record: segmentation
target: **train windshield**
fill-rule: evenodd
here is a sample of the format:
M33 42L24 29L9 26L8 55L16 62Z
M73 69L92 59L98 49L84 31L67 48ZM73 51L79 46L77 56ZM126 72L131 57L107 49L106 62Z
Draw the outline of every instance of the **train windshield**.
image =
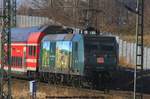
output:
M85 45L85 50L88 52L94 52L92 51L101 52L110 52L114 51L114 46L112 45L108 45L107 43L105 44L106 43L101 44L100 42L93 42L95 41L87 43Z
M87 43L86 45L85 43L85 48L87 51L98 50L99 47L98 44L91 43Z
M101 45L100 43L100 47L101 51L113 51L114 50L114 46L112 45L106 45L108 44L104 45L105 44Z
M85 48L85 52L90 53L111 53L115 51L115 47L116 41L115 37L103 36L89 35L85 36L84 38L85 46L84 44Z

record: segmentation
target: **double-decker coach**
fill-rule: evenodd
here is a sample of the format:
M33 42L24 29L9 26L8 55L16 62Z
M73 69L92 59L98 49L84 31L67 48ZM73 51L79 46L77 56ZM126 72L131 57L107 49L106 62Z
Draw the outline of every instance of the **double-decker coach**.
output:
M60 26L50 25L47 25L43 26L38 26L26 28L12 28L11 31L11 64L12 72L15 74L29 74L33 72L38 71L38 63L39 53L38 55L40 48L40 44L41 40L45 35L54 33L58 33L62 31L66 31ZM3 67L7 70L8 68L7 66Z

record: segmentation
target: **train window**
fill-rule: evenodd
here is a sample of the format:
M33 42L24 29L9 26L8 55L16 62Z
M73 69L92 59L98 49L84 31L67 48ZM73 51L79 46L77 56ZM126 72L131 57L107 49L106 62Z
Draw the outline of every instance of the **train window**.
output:
M14 58L13 56L12 61L13 66L15 66L15 56Z
M20 57L12 56L11 58L11 62L12 66L22 66L22 57Z
M14 66L14 57L12 55L11 60L11 65Z
M36 48L37 47L33 46L33 56L37 55L36 54Z
M113 51L114 49L114 47L109 45L102 45L100 46L102 51Z
M16 57L12 57L14 58L14 66L16 66Z
M98 46L96 45L90 45L90 48L93 49L98 49Z
M14 57L16 58L16 66L18 66L18 57Z
M36 47L34 46L29 46L29 55L31 56L35 56L36 54Z
M91 52L89 51L98 50L98 44L85 44L85 47L86 51Z
M17 66L21 65L20 64L20 59L21 58L17 57Z
M16 57L14 57L14 66L16 66Z
M22 64L22 58L20 57L18 57L19 65L20 67Z
M32 55L32 46L29 46L29 55Z

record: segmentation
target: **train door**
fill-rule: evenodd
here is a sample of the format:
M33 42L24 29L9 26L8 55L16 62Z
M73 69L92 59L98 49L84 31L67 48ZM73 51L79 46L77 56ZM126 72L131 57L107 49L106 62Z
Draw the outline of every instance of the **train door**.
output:
M37 46L33 45L29 45L28 47L27 45L27 60L26 58L27 66L27 70L32 71L36 71L37 67L37 52L36 54L37 50Z
M26 70L26 61L25 63L26 59L26 47L22 46L14 45L13 47L12 45L11 58L12 71L20 73L21 72L25 72Z
M76 35L73 40L73 45L72 49L73 47L72 56L72 70L74 74L79 75L83 75L84 65L84 49L82 36L78 35Z

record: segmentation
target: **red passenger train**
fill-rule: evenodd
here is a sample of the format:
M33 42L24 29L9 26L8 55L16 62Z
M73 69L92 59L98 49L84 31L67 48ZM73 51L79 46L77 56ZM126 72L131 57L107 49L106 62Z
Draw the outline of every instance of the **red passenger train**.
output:
M45 35L50 34L64 33L65 29L64 29L60 26L45 26L47 25L39 27L23 28L12 28L11 31L11 64L12 72L16 74L27 74L32 72L33 71L37 71L38 67L39 54L40 48L40 43L42 39ZM6 65L4 68L7 69Z

